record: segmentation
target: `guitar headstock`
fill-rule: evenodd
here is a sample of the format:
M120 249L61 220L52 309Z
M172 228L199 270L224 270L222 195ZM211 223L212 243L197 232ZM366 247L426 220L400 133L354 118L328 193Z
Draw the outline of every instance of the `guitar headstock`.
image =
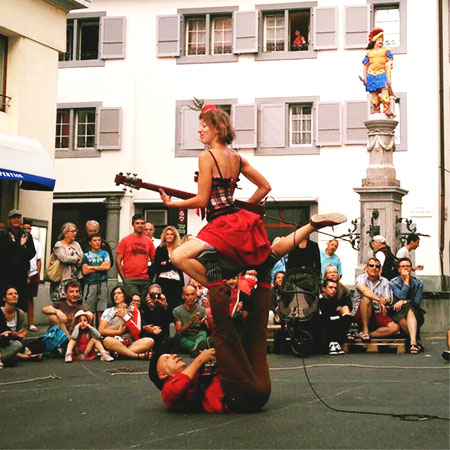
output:
M118 185L122 184L129 187L136 189L140 189L142 185L142 179L138 178L137 179L137 174L134 174L128 173L125 175L121 172L115 176L115 184Z

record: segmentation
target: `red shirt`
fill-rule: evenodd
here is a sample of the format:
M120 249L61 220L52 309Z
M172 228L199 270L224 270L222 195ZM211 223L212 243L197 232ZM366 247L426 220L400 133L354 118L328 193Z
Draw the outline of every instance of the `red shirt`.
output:
M117 248L117 253L123 256L122 262L123 266L124 275L126 278L137 279L148 279L148 263L149 257L153 262L155 254L155 248L150 238L144 235L138 236L132 233L121 240Z
M179 373L165 383L161 393L162 400L167 409L179 411L197 411L202 409L207 412L214 413L224 413L225 411L222 402L224 395L218 376L214 376L210 384L203 393L198 375L192 379L186 374Z

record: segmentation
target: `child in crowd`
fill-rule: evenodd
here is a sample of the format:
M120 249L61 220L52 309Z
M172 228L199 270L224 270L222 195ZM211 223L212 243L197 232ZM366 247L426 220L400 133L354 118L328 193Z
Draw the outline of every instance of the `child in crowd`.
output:
M65 362L70 363L73 359L78 360L92 360L96 358L94 347L100 352L101 357L101 361L105 361L109 362L115 360L104 348L100 341L101 335L90 323L93 318L92 312L80 310L75 314L73 331L68 344L65 356Z

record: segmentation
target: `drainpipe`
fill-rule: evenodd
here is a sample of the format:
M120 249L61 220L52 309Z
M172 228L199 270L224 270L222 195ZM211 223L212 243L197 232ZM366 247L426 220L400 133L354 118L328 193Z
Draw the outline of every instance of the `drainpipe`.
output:
M440 116L439 120L440 150L440 219L439 217L440 239L439 254L440 260L441 284L441 290L447 290L446 281L444 275L444 260L445 238L445 200L446 196L445 181L445 138L444 115L444 62L443 39L443 0L438 0L438 25L439 35L438 39L439 55L439 112Z

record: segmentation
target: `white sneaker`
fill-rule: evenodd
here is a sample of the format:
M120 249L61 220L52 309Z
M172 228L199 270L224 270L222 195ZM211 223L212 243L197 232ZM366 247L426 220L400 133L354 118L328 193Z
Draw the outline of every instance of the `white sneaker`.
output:
M345 351L343 350L338 342L335 342L335 346L337 353L338 354L340 355L345 354Z
M65 356L65 363L71 363L72 361L72 353L66 353Z
M114 361L114 359L107 351L103 351L99 354L101 354L101 356L100 360L103 361L109 362Z
M338 353L336 346L336 345L340 345L336 342L330 342L329 345L329 355L337 355Z
M30 325L29 327L29 331L33 332L37 332L38 330L38 328L34 325Z

